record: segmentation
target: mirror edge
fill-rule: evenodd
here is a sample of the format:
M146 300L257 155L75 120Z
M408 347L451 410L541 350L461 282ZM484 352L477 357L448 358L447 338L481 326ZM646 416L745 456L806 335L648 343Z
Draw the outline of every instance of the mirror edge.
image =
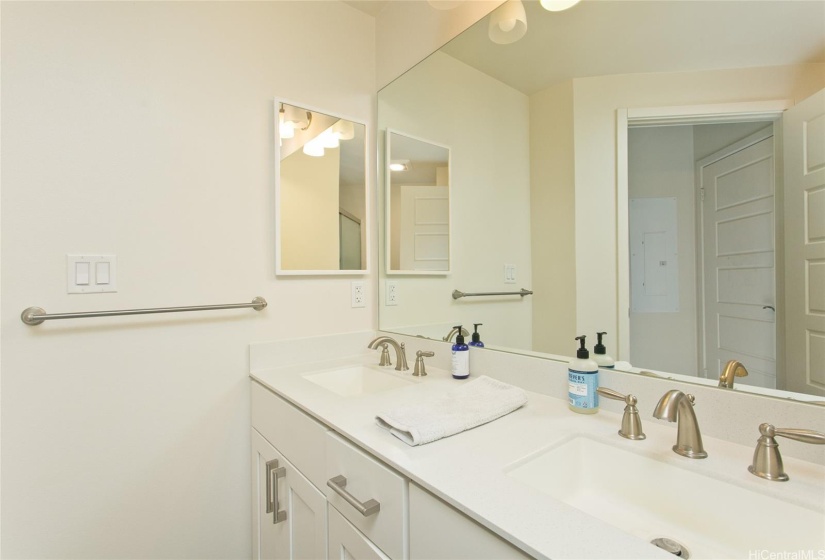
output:
M372 211L371 196L373 191L369 175L371 129L367 122L351 116L331 111L281 97L275 96L273 100L273 127L274 131L273 142L274 165L275 227L275 276L367 276L372 272L371 259L371 248L370 233ZM280 196L281 192L280 175L280 140L279 113L278 106L282 103L345 120L364 126L364 144L363 148L365 167L364 179L365 195L365 215L363 227L367 234L366 242L364 247L366 267L362 269L352 270L303 270L283 269L281 265L281 211Z

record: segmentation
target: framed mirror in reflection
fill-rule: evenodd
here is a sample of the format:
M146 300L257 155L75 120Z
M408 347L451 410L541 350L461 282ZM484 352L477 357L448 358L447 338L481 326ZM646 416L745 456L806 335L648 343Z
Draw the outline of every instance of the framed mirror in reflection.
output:
M386 142L386 224L387 274L427 275L438 274L449 274L450 268L450 148L387 129Z
M369 205L366 169L366 127L363 123L275 99L276 223L276 275L291 275L364 274L368 272L368 227Z
M729 359L744 363L750 375L735 378L734 389L812 401L825 395L825 237L813 233L825 230L825 86L825 2L582 2L564 13L548 13L536 1L524 0L528 32L517 42L503 47L490 40L488 19L483 20L378 93L378 125L390 127L438 116L465 137L451 143L453 168L472 166L482 170L473 186L491 209L521 203L522 212L495 220L463 205L463 194L453 206L455 264L452 273L461 278L464 269L487 273L490 283L510 257L527 247L527 259L518 262L518 283L530 284L536 294L516 307L492 309L492 300L463 306L450 301L450 287L417 278L397 280L402 307L405 293L415 293L415 309L380 308L380 329L440 338L431 325L484 323L486 347L558 357L573 355L576 335L607 331L608 351L626 371L645 371L716 386ZM509 243L505 251L473 247L470 225L479 220Z

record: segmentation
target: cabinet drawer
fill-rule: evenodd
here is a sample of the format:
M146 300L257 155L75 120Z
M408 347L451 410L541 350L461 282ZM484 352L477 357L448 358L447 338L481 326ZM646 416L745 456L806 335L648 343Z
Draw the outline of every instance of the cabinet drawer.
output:
M326 438L327 484L325 490L328 502L386 554L397 560L406 560L408 556L408 484L405 478L334 433L329 432ZM352 502L368 505L371 499L379 503L379 510L373 513L360 511ZM341 496L349 492L350 501ZM330 483L339 487L338 491L331 487ZM346 478L345 484L339 477Z
M253 381L251 385L251 416L252 426L262 435L311 482L323 492L328 477L325 476L325 434L329 431L326 427L257 382Z

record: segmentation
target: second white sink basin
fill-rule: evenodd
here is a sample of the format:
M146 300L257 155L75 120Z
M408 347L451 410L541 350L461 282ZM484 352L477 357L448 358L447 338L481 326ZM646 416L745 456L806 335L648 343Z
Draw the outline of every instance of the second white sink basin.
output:
M304 376L306 380L344 397L350 397L364 394L377 393L408 386L415 382L410 379L406 379L397 374L392 370L386 372L381 370L359 365L312 374Z
M753 558L758 551L776 552L808 550L817 552L825 549L825 515L754 491L585 437L578 436L508 469L508 476L647 541L663 537L677 541L687 549L691 558Z

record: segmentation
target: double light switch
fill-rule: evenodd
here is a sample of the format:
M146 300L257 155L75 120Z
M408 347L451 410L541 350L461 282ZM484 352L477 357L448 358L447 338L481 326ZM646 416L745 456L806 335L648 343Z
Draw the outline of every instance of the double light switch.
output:
M116 255L67 255L67 293L89 293L116 292Z

